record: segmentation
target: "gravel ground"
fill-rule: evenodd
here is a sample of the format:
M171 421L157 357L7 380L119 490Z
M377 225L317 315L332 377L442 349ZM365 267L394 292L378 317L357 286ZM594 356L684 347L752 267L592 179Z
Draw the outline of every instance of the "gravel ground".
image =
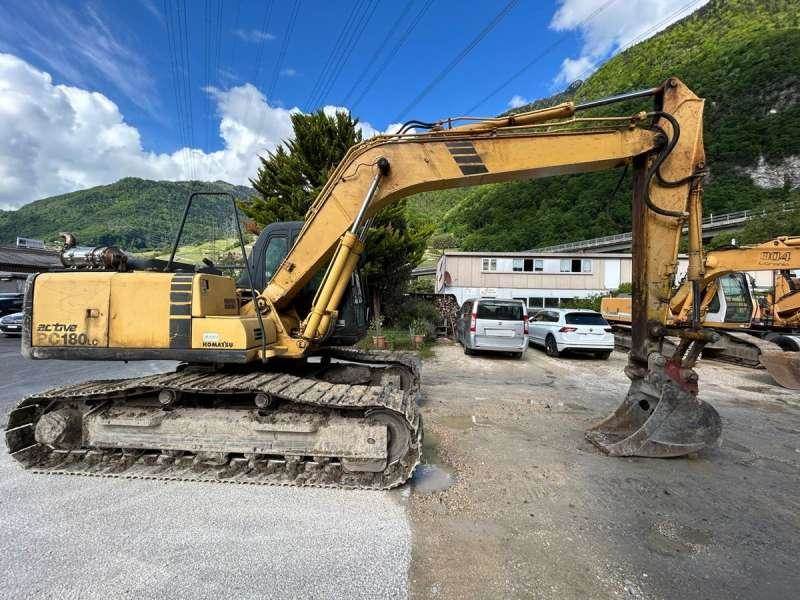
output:
M615 352L609 361L577 358L552 359L532 347L523 361L491 355L466 357L459 346L437 346L435 358L423 365L426 458L442 486L437 490L412 492L408 500L414 534L411 577L412 596L422 598L650 598L796 598L800 583L796 557L800 554L800 400L797 393L775 386L765 372L708 362L700 367L701 396L716 406L724 421L723 446L688 459L607 458L584 439L583 432L591 424L610 413L622 399L629 384L622 371L628 356ZM455 481L449 488L441 473L449 472Z
M626 392L625 356L615 352L609 361L575 358L552 359L532 348L521 361L497 356L465 357L458 346L439 345L423 366L425 462L409 486L386 493L35 476L25 473L0 453L0 598L399 598L507 598L735 599L796 597L800 582L796 564L800 549L800 400L797 393L775 386L765 372L706 362L700 368L701 396L717 407L725 426L722 446L690 458L663 460L606 458L582 437L585 429L614 409ZM171 368L169 363L98 364L22 361L13 342L0 340L0 359L5 377L0 380L0 408L4 413L20 396L41 388L95 377L136 375Z
M32 475L21 470L3 450L0 461L0 598L74 599L143 598L406 598L407 576L411 552L409 524L398 494L270 487L124 480ZM171 363L91 363L23 360L18 354L18 340L0 340L0 362L3 366L0 388L0 411L4 414L23 394L83 379L134 376L173 368Z

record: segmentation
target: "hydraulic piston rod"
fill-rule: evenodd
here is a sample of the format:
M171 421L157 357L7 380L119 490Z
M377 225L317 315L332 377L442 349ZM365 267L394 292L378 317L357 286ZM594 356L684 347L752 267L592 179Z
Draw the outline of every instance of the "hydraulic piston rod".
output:
M378 169L373 178L351 227L341 238L329 267L315 297L312 308L305 323L302 336L307 341L324 337L331 325L333 313L339 305L364 247L363 241L358 237L357 233L371 201L378 189L381 178L389 174L389 161L382 157L375 162Z

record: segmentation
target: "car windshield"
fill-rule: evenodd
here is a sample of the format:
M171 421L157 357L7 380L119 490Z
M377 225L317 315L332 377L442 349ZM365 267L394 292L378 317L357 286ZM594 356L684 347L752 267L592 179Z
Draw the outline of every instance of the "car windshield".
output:
M598 313L580 312L576 313L569 313L565 315L565 323L572 325L592 325L601 326L608 325L607 321Z
M487 301L481 300L478 305L477 318L482 319L509 320L521 320L523 317L523 311L521 303L511 302Z

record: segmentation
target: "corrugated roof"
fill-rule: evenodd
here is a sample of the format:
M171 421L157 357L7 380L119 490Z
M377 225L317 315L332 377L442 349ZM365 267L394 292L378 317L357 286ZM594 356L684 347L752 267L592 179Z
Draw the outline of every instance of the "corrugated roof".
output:
M45 268L62 266L58 252L49 250L22 248L11 246L0 246L0 265L4 265L5 270L9 266L15 265Z

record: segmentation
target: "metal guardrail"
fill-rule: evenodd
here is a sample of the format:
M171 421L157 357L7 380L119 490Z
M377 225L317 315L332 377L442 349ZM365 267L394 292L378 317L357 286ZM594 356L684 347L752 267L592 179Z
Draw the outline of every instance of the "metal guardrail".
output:
M795 202L783 203L779 206L769 209L765 208L752 210L745 210L719 215L710 215L702 220L703 229L719 229L745 222L754 218L768 215L777 212L785 212L800 208L800 203ZM537 248L525 251L531 253L551 253L604 247L632 241L632 233L617 234L573 242Z

